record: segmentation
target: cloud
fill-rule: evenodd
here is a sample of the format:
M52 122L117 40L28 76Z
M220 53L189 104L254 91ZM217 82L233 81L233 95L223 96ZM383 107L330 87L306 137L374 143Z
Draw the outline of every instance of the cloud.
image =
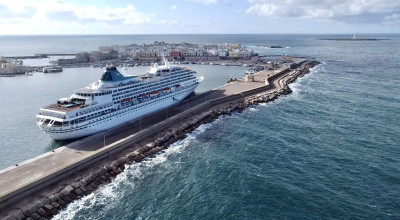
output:
M62 22L82 24L93 23L122 24L146 24L159 23L154 14L140 12L131 4L129 4L125 7L106 7L100 8L96 6L79 6L72 4L52 0L41 2L32 3L31 1L22 0L8 1L0 0L0 22L5 21L23 22L24 19L26 22L33 21L40 23L48 23L60 21Z
M11 8L7 7L7 5L4 5L0 3L0 18L30 18L38 11L34 8L29 6L25 7L22 7L15 10Z
M64 3L56 3L59 4L64 4L64 6L50 9L46 13L47 17L50 19L73 22L72 21L85 23L92 22L97 22L117 24L117 23L126 24L136 24L151 23L151 22L155 14L147 14L138 12L135 7L131 4L127 5L127 7L122 8L113 8L109 7L103 8L99 8L95 6L81 7L77 7L73 5L66 7Z
M396 0L295 0L248 0L250 5L247 9L246 12L250 14L252 13L264 17L270 17L274 18L283 17L293 17L308 18L320 20L326 20L352 23L373 22L382 22L385 18L394 14L400 14L400 1Z
M171 8L171 10L175 10L179 8L175 5L172 5Z
M389 25L395 24L400 25L400 14L392 14L394 15L387 16L384 18L384 22L382 23Z
M225 1L223 0L186 0L186 1L198 3L206 5L217 4L219 4L223 2L226 2L226 0Z

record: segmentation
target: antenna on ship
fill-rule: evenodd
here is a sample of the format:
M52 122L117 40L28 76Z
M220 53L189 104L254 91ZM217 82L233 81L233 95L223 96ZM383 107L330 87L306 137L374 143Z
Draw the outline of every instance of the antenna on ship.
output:
M165 57L163 53L162 56L164 63L168 68L170 65L166 58Z
M353 39L356 39L356 36L354 32Z

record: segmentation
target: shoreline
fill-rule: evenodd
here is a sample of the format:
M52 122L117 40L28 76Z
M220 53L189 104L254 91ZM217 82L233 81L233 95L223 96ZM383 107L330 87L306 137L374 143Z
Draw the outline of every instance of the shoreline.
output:
M134 134L134 140L131 142L119 139L117 144L114 143L107 145L108 148L106 156L99 154L94 162L90 162L90 168L74 168L71 173L65 176L62 181L56 181L57 187L46 189L37 189L29 195L28 201L19 201L20 204L5 205L0 206L8 209L2 214L11 214L8 219L14 219L11 217L40 217L49 218L58 213L58 211L72 201L85 195L89 194L99 186L107 183L113 180L115 176L122 172L127 164L137 163L147 157L151 157L155 154L169 147L169 145L186 137L186 134L194 130L199 126L213 121L222 115L229 114L233 111L241 111L250 106L256 104L272 101L283 95L291 93L291 89L287 85L308 73L309 69L319 64L319 61L307 61L298 69L285 69L278 73L268 77L269 85L256 87L252 89L239 93L226 94L225 96L206 101L206 95L204 95L204 102L158 123L153 124L144 130ZM73 146L86 145L91 141L78 141L72 144ZM188 100L182 103L180 107L190 104L189 101L195 104L193 100ZM155 130L155 135L146 134L146 130ZM0 176L7 172L12 171L14 167L10 169L0 172ZM227 86L234 87L235 82ZM30 161L26 161L20 164L21 166ZM201 95L193 98L201 99ZM236 81L236 86L242 83ZM106 140L104 135L104 145L106 145ZM103 135L99 134L102 142ZM0 197L4 197L4 193L2 193ZM45 154L52 154L51 151ZM144 133L140 137L140 132ZM229 88L224 91L228 92ZM115 132L119 132L117 128ZM120 145L121 149L116 145Z

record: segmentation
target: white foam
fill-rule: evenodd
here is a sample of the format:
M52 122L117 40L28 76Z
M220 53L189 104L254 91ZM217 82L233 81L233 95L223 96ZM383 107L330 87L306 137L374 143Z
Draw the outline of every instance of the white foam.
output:
M259 109L254 107L250 107L249 110L250 111L255 112L259 110Z
M112 201L118 200L123 197L122 193L126 190L121 190L121 187L128 188L135 188L135 179L143 178L146 174L148 169L165 162L170 155L181 153L184 148L189 145L192 141L196 140L198 135L204 132L213 125L211 124L204 124L200 126L192 132L188 134L186 138L173 143L165 152L156 154L154 158L147 158L140 163L136 163L128 166L122 173L117 176L115 180L108 184L102 186L89 195L74 201L58 214L52 218L56 220L67 220L74 219L78 212L81 212L86 210L90 210L96 205L102 205L103 207L102 213L115 207L112 205L117 203Z

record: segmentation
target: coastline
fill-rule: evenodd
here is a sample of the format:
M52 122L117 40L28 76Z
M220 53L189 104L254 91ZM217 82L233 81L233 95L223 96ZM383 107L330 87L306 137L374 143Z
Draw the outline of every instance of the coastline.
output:
M60 209L73 200L91 192L100 185L104 184L110 181L125 169L125 165L141 161L146 157L150 157L156 153L166 148L171 144L185 137L187 133L192 131L202 124L208 123L216 119L221 115L228 114L233 111L240 111L251 105L266 102L273 101L281 95L289 94L291 91L288 84L307 73L309 69L318 64L318 61L312 61L299 70L291 71L286 69L268 79L270 86L261 87L239 94L229 94L229 99L225 98L215 99L196 106L195 109L184 110L185 116L180 115L176 115L162 122L165 126L169 128L167 132L162 132L158 133L154 136L144 136L142 140L111 157L108 156L119 149L109 149L106 159L102 158L92 163L92 167L84 172L80 172L77 177L71 178L67 178L64 183L60 184L55 191L46 192L51 195L42 196L45 194L36 195L37 198L29 198L32 200L25 207L9 210L15 216L41 216L46 218L50 217ZM159 124L155 124L158 130L162 130ZM165 125L174 124L173 128ZM156 127L149 127L150 130ZM99 136L104 137L100 132ZM128 142L126 145L133 144Z

